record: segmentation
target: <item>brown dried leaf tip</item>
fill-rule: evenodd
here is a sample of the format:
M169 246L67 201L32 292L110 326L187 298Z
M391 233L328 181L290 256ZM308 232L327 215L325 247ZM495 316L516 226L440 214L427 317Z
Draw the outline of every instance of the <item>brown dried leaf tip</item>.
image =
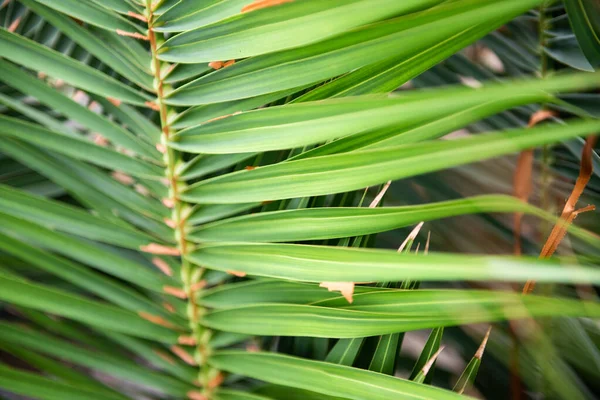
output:
M433 355L427 362L423 367L421 371L426 376L433 365L442 351L443 351L445 347L441 346L436 353L433 354Z
M174 287L170 286L163 286L163 292L169 295L180 298L181 299L186 299L187 297L187 293L181 288Z
M111 97L107 97L106 99L112 104L117 107L119 107L121 104L122 103L121 100Z
M175 313L176 311L176 310L171 304L164 302L162 304L163 308L167 310L167 311L171 313Z
M144 312L138 312L138 315L142 318L146 320L155 324L159 325L172 329L176 329L177 327L167 321L163 318L162 317L151 314Z
M101 135L96 133L95 135L94 133L94 138L93 140L96 145L104 147L108 146L109 142L105 137Z
M222 68L223 66L223 62L221 61L213 61L208 64L209 67L214 69L217 70Z
M177 223L173 220L169 218L164 218L163 220L164 222L169 228L174 229L177 227Z
M207 286L207 281L205 280L201 280L191 285L191 287L190 288L192 292L195 292L202 289Z
M295 0L255 0L255 1L243 7L241 11L243 13L249 12L257 10L282 4L287 3L294 1Z
M178 337L178 343L184 345L192 346L197 344L196 338L192 336L188 336L182 335Z
M131 11L128 11L127 15L129 16L137 19L144 22L148 22L148 19L144 16Z
M245 272L237 271L227 270L229 271L225 271L229 274L232 275L239 277L245 277L247 274Z
M187 394L188 399L193 400L208 400L208 397L201 393L196 391L189 391Z
M208 386L209 389L213 389L220 386L223 382L224 380L224 376L221 372L217 372L217 374L209 381L207 386Z
M391 180L386 183L382 189L374 199L369 206L369 208L373 208L377 207L390 186L392 181Z
M548 110L540 110L536 112L530 117L530 119L528 125L529 128L536 126L538 124L543 121L551 118L556 116L557 114L556 112Z
M197 363L193 357L193 356L188 353L187 351L180 347L175 345L174 345L170 347L171 351L186 363L193 366L197 365Z
M154 265L167 276L172 276L173 274L172 270L166 261L163 260L157 257L156 257L152 259L153 266Z
M402 252L409 242L410 241L414 241L418 235L421 229L424 224L424 220L415 227L407 237L405 240L397 250L398 252Z
M164 255L179 256L181 252L177 248L160 245L156 243L151 243L147 245L139 247L141 251L153 254Z
M161 201L164 206L168 208L173 208L175 204L174 200L169 198L165 198L161 200Z
M341 293L346 299L349 303L353 303L353 295L355 286L355 282L323 282L318 286L329 289L327 291L340 291Z
M490 326L487 331L479 347L474 356L474 358L481 360L482 357L490 335L492 327Z
M229 114L220 116L207 120L202 123L203 125L217 121L237 115L242 114L242 112L240 111L236 111L236 112Z
M141 34L137 32L129 32L118 29L117 28L116 32L118 35L130 37L137 39L148 41L149 39L149 37Z
M146 101L144 104L149 108L155 111L160 111L160 107L159 105L155 103L150 101Z
M11 23L7 30L12 33L13 32L15 32L19 25L21 21L21 17L18 17Z
M167 150L166 146L160 143L157 143L155 147L161 154L165 154Z
M156 349L153 349L153 352L158 356L167 362L172 365L176 365L176 361L170 356L164 352L160 350Z
M132 177L120 171L113 171L111 174L112 177L119 182L125 185L131 185L136 182L135 181Z

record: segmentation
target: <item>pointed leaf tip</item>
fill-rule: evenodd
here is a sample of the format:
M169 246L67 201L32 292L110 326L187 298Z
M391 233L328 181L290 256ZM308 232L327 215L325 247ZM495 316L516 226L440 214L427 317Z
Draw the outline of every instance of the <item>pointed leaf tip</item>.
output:
M487 331L479 347L474 356L474 358L481 360L482 357L492 329L492 326L489 326Z
M398 252L402 252L409 242L411 242L415 240L423 225L424 225L424 221L422 221L415 227L407 237L405 240L398 249Z

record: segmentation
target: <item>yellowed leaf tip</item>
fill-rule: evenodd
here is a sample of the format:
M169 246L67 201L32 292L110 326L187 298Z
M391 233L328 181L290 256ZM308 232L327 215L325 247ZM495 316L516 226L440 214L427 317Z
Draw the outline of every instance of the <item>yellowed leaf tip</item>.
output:
M429 250L430 243L431 231L428 231L427 239L426 242L424 251L424 255L427 255Z
M243 13L254 11L264 8L270 7L286 3L294 1L295 0L255 0L255 1L243 7L241 11Z
M446 347L442 346L438 349L438 350L427 362L423 367L421 371L422 371L423 375L427 375L427 374L440 354L444 349Z
M327 291L340 291L341 293L348 302L351 303L353 302L353 295L355 286L355 282L323 282L318 286L329 289Z
M181 288L174 287L170 286L163 286L163 292L169 295L183 299L187 299L187 293Z
M391 184L391 181L388 181L372 202L370 203L369 208L374 208L378 206Z
M487 331L479 347L474 356L474 358L481 360L482 357L491 332L492 326L490 326Z
M141 34L137 32L130 32L118 29L117 28L116 33L119 35L147 41L149 41L149 37Z
M410 241L414 241L421 229L424 223L422 220L416 227L415 227L407 237L405 240L398 249L398 252L402 252L406 246L409 242Z
M149 245L139 247L141 251L153 254L166 255L177 256L181 254L178 248L165 246L154 243L147 244Z
M166 275L168 276L172 276L174 274L173 273L170 267L166 261L155 256L152 260L153 265L154 265L162 272Z
M175 345L174 345L170 347L170 350L182 360L186 363L193 366L197 365L197 363L193 357L193 356L188 353L187 351L180 347Z

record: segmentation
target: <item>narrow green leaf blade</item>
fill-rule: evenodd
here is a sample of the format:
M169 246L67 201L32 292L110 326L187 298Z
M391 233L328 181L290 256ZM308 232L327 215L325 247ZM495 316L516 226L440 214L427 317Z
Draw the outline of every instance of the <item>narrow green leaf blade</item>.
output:
M518 129L503 133L485 134L470 138L448 141L434 141L375 150L367 150L287 162L258 168L250 171L240 171L200 182L192 185L182 193L182 199L190 202L209 203L247 203L337 193L359 189L384 182L435 171L490 158L545 144L551 143L575 137L593 134L600 129L600 122L592 121L571 122L567 125L546 126L529 129Z
M0 364L0 387L4 388L14 393L32 397L42 400L63 400L68 397L73 399L82 398L92 400L123 400L122 396L116 394L112 395L92 389L62 382L43 377L37 374L17 370L4 365Z
M428 329L467 324L529 318L557 316L574 316L596 318L600 313L600 307L592 303L582 303L573 300L536 297L526 297L509 293L495 292L460 291L446 293L442 292L397 291L386 293L393 297L385 311L368 306L336 308L324 306L325 302L313 305L269 304L246 306L214 311L204 316L202 323L210 328L252 335L357 338L368 336L383 335L421 329ZM427 358L420 358L418 364L419 368L413 371L414 377L431 357L430 353L426 351ZM439 346L439 337L434 336L430 347ZM425 306L416 304L416 299L426 302ZM463 304L462 308L458 310L458 304ZM329 302L341 302L337 299Z
M400 2L388 0L331 0L324 2L317 0L307 0L299 2L293 2L244 14L217 24L183 33L167 41L161 49L161 59L172 62L195 63L244 58L305 45L328 38L355 27L392 16L415 11L440 3L442 0L407 0Z
M299 388L334 396L357 400L385 400L394 399L436 400L465 399L463 397L451 392L429 386L419 385L409 381L389 376L355 368L316 361L312 361L290 356L270 353L248 353L240 351L221 351L214 354L211 358L211 363L214 367L234 373L243 374L261 380L272 383Z
M579 43L586 57L592 66L596 68L600 67L600 4L594 0L565 0L565 5L572 28L576 35Z
M136 159L120 153L108 148L97 145L91 141L83 138L49 130L34 124L10 117L0 116L0 135L17 139L81 160L93 163L110 169L115 168L132 175L149 179L158 180L164 176L163 169L156 165L140 159Z
M177 332L155 324L143 319L135 313L87 299L82 297L42 286L32 284L0 274L0 283L2 287L0 294L0 299L17 305L55 314L69 318L103 329L107 329L138 337L169 343L176 343L178 336Z
M430 254L426 257L413 254L400 254L394 251L386 250L301 245L289 244L224 244L202 246L187 256L191 261L217 270L245 272L250 275L311 282L396 282L404 279L419 280L479 280L520 281L530 279L548 282L575 282L595 284L600 281L600 270L576 266L562 268L558 262L524 257L520 258L497 256L474 256Z
M61 79L68 83L87 91L107 97L111 97L129 103L142 106L152 98L84 64L67 57L62 54L23 37L2 29L0 33L0 52L3 57L33 70L45 72L50 76Z

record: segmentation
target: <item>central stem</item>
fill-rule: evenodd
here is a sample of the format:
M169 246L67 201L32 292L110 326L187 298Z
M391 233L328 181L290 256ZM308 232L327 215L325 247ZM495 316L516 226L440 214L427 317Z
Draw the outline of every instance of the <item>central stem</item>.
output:
M203 388L202 392L191 392L187 394L190 399L200 399L207 400L211 399L214 389L219 385L221 376L219 372L210 368L206 362L210 351L208 343L212 332L201 327L200 320L204 310L199 307L196 301L198 292L205 285L202 279L204 269L190 263L186 257L190 248L186 236L186 219L193 207L181 200L180 193L187 186L186 182L180 179L177 173L178 167L183 161L183 154L167 145L175 133L169 122L171 111L165 101L165 94L172 89L164 80L171 66L162 62L158 57L158 50L164 39L163 35L152 30L156 19L154 10L160 2L153 4L151 0L147 0L146 17L148 24L148 38L150 45L152 60L151 69L154 75L154 87L157 98L150 106L159 112L162 135L161 142L157 147L163 152L163 158L166 166L165 173L169 188L169 197L163 200L164 204L172 209L171 220L166 222L174 229L174 234L181 257L181 279L188 302L187 313L191 335L180 337L180 344L194 346L194 363L200 365L198 382Z

